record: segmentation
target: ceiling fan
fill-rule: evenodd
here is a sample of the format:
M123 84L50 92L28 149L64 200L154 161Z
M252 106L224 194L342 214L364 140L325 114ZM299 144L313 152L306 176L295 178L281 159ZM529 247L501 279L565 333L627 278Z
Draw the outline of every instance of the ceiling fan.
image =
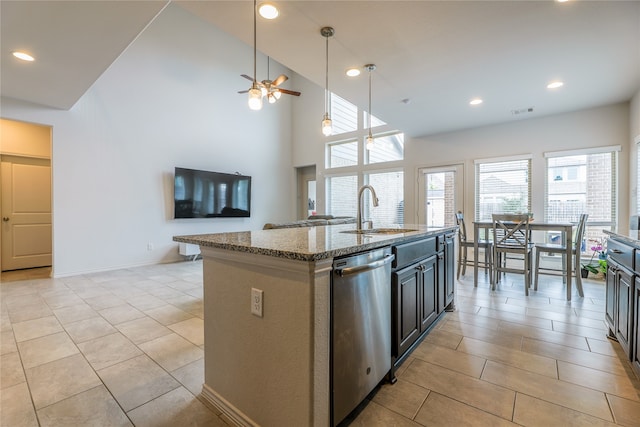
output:
M295 96L300 96L301 92L284 89L279 87L279 85L285 82L289 78L285 75L281 74L274 80L269 80L269 72L270 58L268 57L267 75L267 79L263 80L260 82L255 82L262 92L262 96L266 96L270 104L271 103L275 103L281 96L282 93ZM253 82L253 78L245 74L241 74L241 76ZM244 90L242 91L238 91L238 93L246 93L250 90Z

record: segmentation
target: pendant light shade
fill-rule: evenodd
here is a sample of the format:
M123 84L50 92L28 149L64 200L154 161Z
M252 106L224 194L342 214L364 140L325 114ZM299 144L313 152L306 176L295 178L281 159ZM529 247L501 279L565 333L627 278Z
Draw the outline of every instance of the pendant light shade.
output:
M254 0L253 9L253 34L254 38L253 42L254 48L254 65L253 82L251 87L248 92L248 105L251 110L260 110L262 107L262 101L263 93L258 84L256 76L257 74L256 70L257 50L257 44L256 42L257 38L256 34L257 20L256 14L257 10L257 0Z
M371 90L372 84L372 73L377 67L373 64L368 64L363 67L369 71L369 94L368 117L368 135L366 138L366 149L370 150L374 148L374 140L371 129L372 123L371 95L372 89Z
M329 56L328 51L329 37L331 37L336 33L332 27L323 27L320 31L321 35L326 38L326 59L325 82L325 113L323 117L322 124L322 133L326 136L330 136L332 133L332 122L330 114L330 94L328 80L328 76L329 64L328 66Z

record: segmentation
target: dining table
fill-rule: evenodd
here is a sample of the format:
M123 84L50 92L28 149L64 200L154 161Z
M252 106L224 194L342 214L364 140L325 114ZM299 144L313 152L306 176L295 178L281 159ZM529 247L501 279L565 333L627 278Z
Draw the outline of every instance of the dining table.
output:
M564 223L554 222L540 222L532 220L528 223L530 231L534 231L538 230L559 232L566 248L565 257L566 255L565 271L567 279L567 293L566 297L567 301L571 300L572 291L571 280L572 276L576 276L576 283L579 295L584 297L580 274L574 275L573 261L573 256L572 229L578 224L568 222ZM474 243L473 247L474 253L474 286L477 287L478 281L478 243L480 236L480 230L485 230L484 238L488 240L489 232L493 227L493 221L474 221ZM496 283L492 283L492 290L495 290Z

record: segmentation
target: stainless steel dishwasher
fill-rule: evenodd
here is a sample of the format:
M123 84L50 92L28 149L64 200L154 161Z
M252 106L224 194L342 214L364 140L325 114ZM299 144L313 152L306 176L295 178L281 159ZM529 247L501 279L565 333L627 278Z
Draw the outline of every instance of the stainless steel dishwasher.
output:
M394 258L389 247L335 260L333 264L331 295L331 319L332 343L331 352L332 418L334 427L340 422L368 395L390 370L391 362L391 262Z

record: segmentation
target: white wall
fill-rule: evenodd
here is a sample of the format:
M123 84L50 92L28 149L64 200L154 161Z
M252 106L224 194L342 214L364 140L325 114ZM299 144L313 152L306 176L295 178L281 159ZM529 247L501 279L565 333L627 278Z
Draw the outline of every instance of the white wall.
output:
M181 259L171 238L175 235L258 229L266 222L289 216L294 203L291 161L291 111L294 98L285 96L275 105L266 105L258 112L248 110L246 96L235 93L250 86L250 82L240 77L241 73L252 73L252 47L244 44L174 5L170 5L100 78L70 111L63 111L2 99L2 117L53 125L53 199L54 275L59 276ZM252 213L250 219L173 220L173 170L175 166L252 175ZM278 64L272 63L271 74L291 73ZM266 63L266 58L260 54L257 61ZM149 242L155 248L151 251L146 250Z
M621 145L619 179L619 224L628 224L628 196L629 192L628 161L630 149L629 138L629 103L622 103L614 105L534 119L520 120L505 124L484 127L415 139L406 144L405 158L411 161L407 164L405 186L406 212L410 215L416 213L415 198L407 196L416 194L415 178L419 167L444 165L464 162L465 170L465 183L464 210L467 217L474 218L474 160L478 159L527 154L532 154L532 204L535 217L544 217L544 178L546 174L546 163L542 153L614 145Z
M630 103L630 138L629 175L630 189L629 202L629 211L631 215L640 213L637 209L638 203L638 175L640 172L637 167L638 145L640 142L640 89L632 99Z

